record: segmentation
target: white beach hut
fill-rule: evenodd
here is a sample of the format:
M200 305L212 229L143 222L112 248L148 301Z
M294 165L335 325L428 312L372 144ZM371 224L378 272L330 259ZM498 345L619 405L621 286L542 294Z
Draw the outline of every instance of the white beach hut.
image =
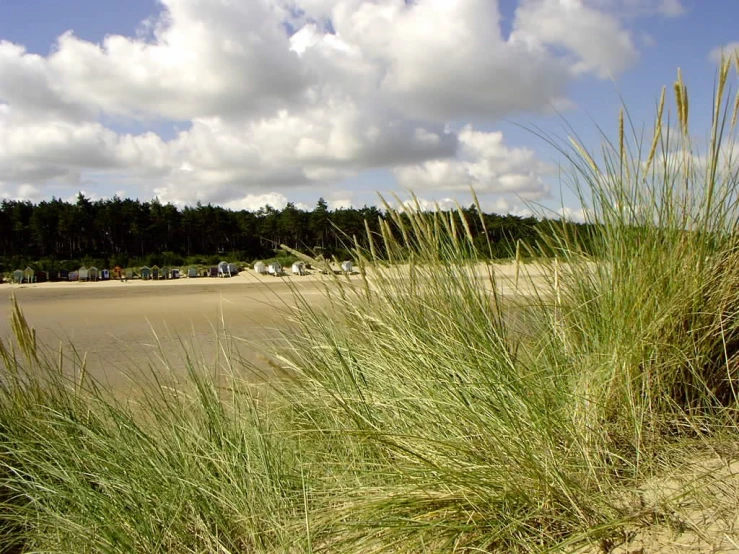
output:
M353 263L350 261L345 261L341 263L341 268L344 273L352 273L353 271Z
M229 262L228 267L228 271L230 272L231 276L238 275L239 271L239 269L237 265Z
M77 273L78 275L78 280L81 281L88 281L89 277L89 270L88 268L83 266L84 267L79 268Z
M296 261L298 262L293 263L291 268L293 276L294 275L298 275L302 276L307 274L306 268L306 264L305 263L301 261Z
M282 273L282 266L277 262L271 262L268 267L267 270L270 275L276 276L280 276Z
M98 281L99 277L99 269L93 266L88 269L88 281Z
M262 275L267 274L267 268L265 264L261 261L259 261L254 264L254 269L255 273Z
M231 275L229 268L229 264L225 261L221 261L218 265L218 277L230 277Z
M198 276L198 268L195 266L189 266L187 270L187 277L190 278L197 278Z

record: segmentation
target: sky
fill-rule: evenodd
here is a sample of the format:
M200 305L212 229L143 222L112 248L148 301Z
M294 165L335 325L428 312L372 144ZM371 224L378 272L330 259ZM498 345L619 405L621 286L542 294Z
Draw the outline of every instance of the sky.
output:
M573 193L561 183L562 156L533 132L537 128L565 139L570 126L590 150L599 148L598 126L612 136L622 100L638 128L649 128L662 85L671 87L680 66L690 93L693 128L706 133L718 53L739 47L738 0L124 0L0 0L0 199L73 199L80 190L92 199L118 196L188 205L200 202L253 211L266 204L281 209L288 201L310 209L321 196L334 208L377 204L379 196L416 194L424 204L469 203L473 187L486 211L527 215L533 206L574 215L581 210Z

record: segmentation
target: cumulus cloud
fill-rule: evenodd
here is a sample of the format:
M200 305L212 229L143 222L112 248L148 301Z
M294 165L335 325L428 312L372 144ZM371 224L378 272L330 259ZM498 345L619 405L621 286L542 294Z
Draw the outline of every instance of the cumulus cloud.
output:
M165 171L168 163L165 142L153 132L137 136L116 133L97 122L76 123L60 120L51 120L28 121L24 118L16 119L14 115L15 109L0 109L0 179L12 182L31 182L62 181L74 183L79 181L81 173L86 170L117 169L140 175L151 175Z
M225 204L226 209L256 211L264 207L269 206L275 209L282 209L288 204L288 199L284 194L272 192L264 194L256 195L250 194L238 199L233 200Z
M100 45L76 38L70 31L59 38L54 52L46 61L48 70L61 94L109 113L145 116L184 120L198 117L267 110L292 102L305 86L305 73L289 43L275 6L266 0L252 0L240 2L214 2L207 0L161 0L164 11L154 25L151 40L109 34Z
M717 64L721 63L722 57L731 57L739 54L739 41L734 41L721 46L715 48L710 51L709 56L709 60Z
M396 167L394 171L400 185L412 190L440 190L454 192L465 192L472 188L481 193L509 193L518 194L530 198L539 198L550 192L545 177L555 171L553 167L539 160L533 150L526 148L512 148L505 146L502 132L484 132L475 130L472 126L466 126L458 135L460 145L458 156L453 159L441 159L431 160L420 164Z
M347 1L338 3L332 14L332 21L338 35L381 69L380 78L376 85L389 102L404 112L419 117L441 120L467 116L494 117L526 110L540 110L565 93L568 77L563 64L539 45L516 39L504 41L500 28L500 17L497 2L489 0L420 0L411 4L400 1L372 2Z
M17 119L30 120L48 118L67 120L73 120L92 116L94 112L82 102L61 94L49 68L48 60L37 55L27 53L25 47L0 40L0 102L4 102L6 111L11 104Z
M559 209L559 216L563 219L569 221L577 223L584 223L592 219L592 216L586 212L586 210L581 207L579 208L574 208L565 206Z
M17 200L37 202L43 199L43 192L36 187L30 184L23 184L15 186L0 181L0 200Z
M344 209L348 209L353 207L353 201L349 198L341 198L339 199L331 200L327 203L330 210Z
M604 78L619 75L638 60L638 53L631 34L623 28L619 20L608 12L595 9L585 2L578 0L524 0L516 12L513 36L534 45L545 45L566 48L572 57L570 68L575 74L593 72Z
M639 56L623 16L627 11L675 16L681 9L679 0L519 0L509 37L502 35L498 0L228 0L160 0L161 14L145 22L137 36L108 35L99 44L83 40L71 31L59 36L49 56L32 55L20 45L0 41L0 180L8 191L25 184L42 190L47 183L86 184L96 176L115 176L177 202L209 201L249 206L294 187L314 185L330 187L368 169L393 167L400 184L455 191L473 185L482 190L512 192L537 196L547 193L542 177L547 170L531 151L505 145L501 133L482 133L466 126L459 134L446 128L449 122L489 121L523 112L545 112L573 105L567 98L568 85L584 73L606 78L626 70ZM153 132L124 133L103 122L124 121L145 129L151 122L186 123L176 137L162 137Z

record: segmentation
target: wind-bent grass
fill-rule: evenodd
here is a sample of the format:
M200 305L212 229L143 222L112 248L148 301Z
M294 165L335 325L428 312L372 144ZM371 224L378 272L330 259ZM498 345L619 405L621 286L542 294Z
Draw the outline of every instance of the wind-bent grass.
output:
M12 531L0 537L0 545L9 548L18 541L29 551L106 552L209 552L270 551L281 545L301 544L301 539L285 532L302 506L301 475L297 474L301 455L271 430L270 408L245 388L231 398L219 391L204 367L188 366L191 387L173 391L165 387L148 389L139 406L128 407L118 404L92 384L75 382L54 371L53 364L39 355L39 350L23 341L27 328L20 316L17 334L25 359L21 367L19 354L0 349L6 369L0 389L0 466L3 525Z
M224 358L232 373L217 382L192 358L187 358L190 383L184 390L155 385L136 408L117 404L85 377L70 380L59 373L56 360L43 358L19 311L15 311L16 351L0 344L0 504L0 548L32 551L179 552L516 552L570 551L595 543L605 552L643 527L668 523L674 528L694 529L688 507L733 498L737 485L729 469L737 454L737 366L739 362L739 257L734 231L739 181L733 161L737 100L729 97L729 63L719 73L712 135L704 157L691 149L686 90L681 80L676 84L679 137L671 133L663 94L652 142L626 136L629 121L621 118L621 135L597 157L576 143L563 151L573 165L572 179L592 223L595 255L584 256L574 238L556 229L542 237L542 251L556 252L552 281L524 302L500 296L495 267L476 251L463 213L422 212L416 204L401 213L389 207L379 235L355 252L361 280L336 277L326 284L326 303L321 307L296 294L292 317L298 331L287 334L276 364L279 373L260 390L239 380L239 362L232 353ZM681 465L693 468L689 484L676 473ZM737 542L734 528L721 528L718 535ZM653 487L667 478L673 485L658 494ZM733 522L722 504L714 512Z

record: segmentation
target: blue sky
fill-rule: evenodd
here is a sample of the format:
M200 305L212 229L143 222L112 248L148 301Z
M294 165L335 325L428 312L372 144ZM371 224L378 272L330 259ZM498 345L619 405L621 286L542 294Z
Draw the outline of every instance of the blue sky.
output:
M534 126L562 135L566 132L554 106L591 149L599 146L596 124L613 134L621 96L637 124L649 127L661 86L671 87L679 65L690 90L693 129L706 133L716 66L709 53L739 44L739 4L734 0L261 0L162 0L92 1L0 0L0 198L70 198L80 190L95 198L116 194L188 204L199 200L252 210L266 202L279 207L289 200L311 207L321 195L337 206L376 203L376 192L405 194L409 189L425 200L469 200L468 187L475 187L487 209L525 214L529 201L557 210L561 201L575 213L578 207L573 195L560 189L557 174L558 154L525 128Z

